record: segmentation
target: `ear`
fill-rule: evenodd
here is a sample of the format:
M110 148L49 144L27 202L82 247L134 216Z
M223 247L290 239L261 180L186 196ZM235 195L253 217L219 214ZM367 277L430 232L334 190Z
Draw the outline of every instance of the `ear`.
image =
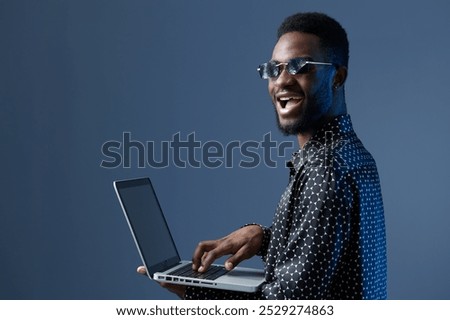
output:
M347 67L343 66L340 66L336 68L336 71L333 82L333 87L336 89L343 85L345 83L347 76Z

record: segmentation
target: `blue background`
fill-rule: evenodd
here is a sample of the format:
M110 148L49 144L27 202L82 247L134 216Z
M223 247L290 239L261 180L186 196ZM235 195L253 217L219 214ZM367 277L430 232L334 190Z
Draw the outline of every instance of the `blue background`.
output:
M228 168L177 168L172 165L165 169L137 168L136 154L132 155L130 168L105 169L100 167L103 143L109 140L121 140L123 131L131 132L132 138L141 141L166 141L179 131L182 138L194 131L198 141L216 140L224 144L232 141L261 140L265 133L272 132L272 139L280 142L287 139L278 133L265 82L257 78L256 66L270 58L277 28L284 17L298 11L322 11L336 18L347 30L351 48L349 76L346 86L348 109L358 134L377 161L383 190L388 239L388 295L390 299L450 299L450 251L449 137L450 1L355 1L346 0L284 1L116 0L50 1L0 0L0 128L1 148L0 299L169 299L174 297L134 271L140 261L112 187L112 180L140 176L151 176L182 256L189 258L198 240L220 237L250 221L269 225L280 195L287 182L287 170L281 165L272 169L261 164L256 169ZM261 266L257 258L244 265Z

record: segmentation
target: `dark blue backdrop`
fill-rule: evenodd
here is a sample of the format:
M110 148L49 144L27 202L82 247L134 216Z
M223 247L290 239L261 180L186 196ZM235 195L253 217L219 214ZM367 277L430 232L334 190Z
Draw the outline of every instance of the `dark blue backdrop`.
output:
M137 154L131 154L131 168L101 169L102 144L110 140L121 140L123 132L130 132L134 140L155 142L157 146L179 132L184 140L192 131L200 142L260 141L268 131L277 142L286 140L277 130L265 83L257 78L256 66L270 57L277 27L284 17L298 11L322 11L336 18L347 29L351 45L350 72L346 87L349 110L357 132L377 161L384 195L388 242L389 280L389 299L450 299L449 208L449 109L450 3L446 1L303 1L220 1L126 0L53 1L0 0L0 116L1 148L0 299L166 299L174 297L144 277L136 275L135 270L140 261L112 188L113 179L141 176L152 176L181 254L189 259L198 240L219 237L247 222L270 223L277 201L287 181L287 171L280 165L273 169L262 164L253 169L233 168L178 168L172 164L165 169L137 168ZM261 265L257 259L246 265Z

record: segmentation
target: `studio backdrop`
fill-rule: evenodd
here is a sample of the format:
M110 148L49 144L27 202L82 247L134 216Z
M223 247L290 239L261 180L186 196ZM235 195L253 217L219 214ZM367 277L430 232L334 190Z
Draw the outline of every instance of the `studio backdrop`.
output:
M221 237L247 223L270 225L277 203L289 177L285 164L297 147L295 137L286 137L278 132L266 82L259 79L256 67L270 58L276 39L276 28L286 16L301 11L321 11L337 19L347 31L350 43L349 76L345 85L348 109L357 133L377 162L384 198L388 251L388 298L393 299L450 299L450 251L449 138L450 4L446 0L410 1L303 0L289 1L62 0L0 0L0 136L1 140L0 227L0 299L171 299L175 297L135 271L141 262L112 186L113 180L147 176L151 177L181 255L189 259L198 241ZM242 264L246 266L263 266L256 258Z

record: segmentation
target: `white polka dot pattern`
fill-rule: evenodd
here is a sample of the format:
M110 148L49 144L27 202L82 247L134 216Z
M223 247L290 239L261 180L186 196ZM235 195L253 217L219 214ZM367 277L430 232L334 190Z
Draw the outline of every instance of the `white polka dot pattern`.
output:
M355 134L352 127L350 116L343 114L321 128L303 148L293 156L293 160L287 164L290 169L289 183L277 207L272 226L268 228L263 227L265 236L261 250L261 254L266 264L266 284L262 286L262 291L255 294L244 294L236 292L189 287L186 293L186 299L386 299L386 251L384 213L379 180L375 162Z

